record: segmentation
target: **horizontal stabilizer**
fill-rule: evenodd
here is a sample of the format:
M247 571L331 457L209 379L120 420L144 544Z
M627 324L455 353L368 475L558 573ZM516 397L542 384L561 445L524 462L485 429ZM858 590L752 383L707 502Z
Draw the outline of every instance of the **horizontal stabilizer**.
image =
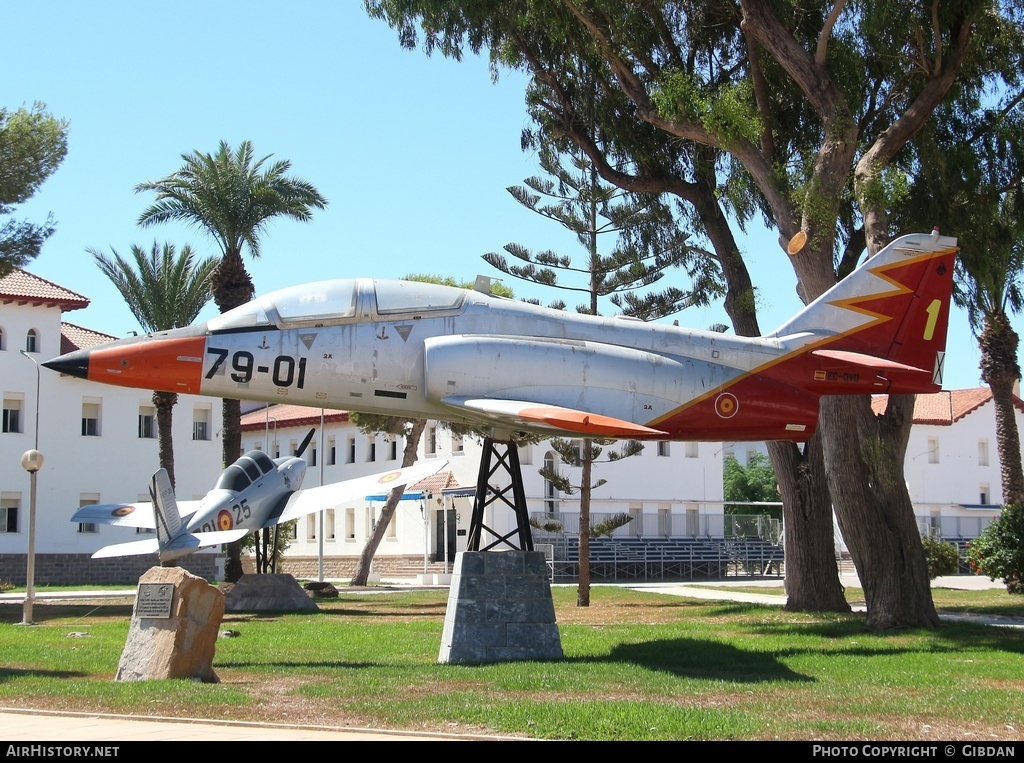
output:
M157 538L148 538L148 539L105 546L97 551L91 557L95 559L137 555L156 554L159 550L159 544Z
M152 502L137 502L139 503L99 504L84 506L80 508L71 516L70 521L74 523L87 523L140 528L153 530L156 526ZM178 505L183 522L193 515L200 502L198 500L182 501Z
M159 553L162 561L171 560L203 548L239 540L250 531L246 529L231 530L179 535L161 548L158 538L152 538L136 541L109 545L100 549L91 556L95 559Z
M810 354L815 357L834 360L847 365L854 365L876 371L898 371L922 373L931 373L919 368L903 364L883 358L850 351L832 350L814 350Z
M129 504L99 504L84 506L79 509L71 516L70 521L76 523L99 524L132 527L144 529L155 529L155 524L152 504L148 502Z
M555 431L572 431L584 436L619 438L621 437L663 435L664 432L625 420L564 407L525 401L485 398L446 397L440 401L444 404L478 414L482 414L494 424L514 428L529 428L548 427Z

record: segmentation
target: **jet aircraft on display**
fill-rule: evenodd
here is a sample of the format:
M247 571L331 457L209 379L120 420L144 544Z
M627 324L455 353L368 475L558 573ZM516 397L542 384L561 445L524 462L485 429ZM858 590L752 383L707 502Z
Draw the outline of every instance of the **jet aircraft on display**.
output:
M62 373L119 386L458 422L491 432L493 440L509 440L517 430L547 436L648 440L807 440L816 428L820 396L936 392L941 386L957 239L932 233L901 236L769 335L748 338L622 318L563 312L475 291L419 282L346 278L283 288L196 326L123 339L66 354L43 364Z
M70 519L77 523L98 523L155 530L156 537L105 546L92 555L101 558L158 553L161 562L168 562L206 547L237 541L250 532L271 527L355 499L419 481L441 470L448 462L422 464L306 489L301 488L308 464L300 455L310 440L308 435L294 456L272 459L262 451L249 451L224 470L211 491L202 500L177 502L166 471L160 468L150 482L151 503L102 504L82 507Z

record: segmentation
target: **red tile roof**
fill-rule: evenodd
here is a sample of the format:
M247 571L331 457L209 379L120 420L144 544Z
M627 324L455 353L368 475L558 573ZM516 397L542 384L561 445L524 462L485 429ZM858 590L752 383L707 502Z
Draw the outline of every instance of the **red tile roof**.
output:
M406 489L409 490L417 490L425 492L439 493L444 489L461 487L450 469L425 478Z
M0 279L0 302L36 305L41 306L55 306L64 311L79 309L88 306L90 299L15 267L12 272Z
M118 338L66 322L61 322L61 355L83 348L105 343Z
M265 408L261 408L242 415L241 420L241 431L246 432L262 430L267 426L268 419L278 429L290 427L303 427L320 425L321 417L321 408L282 404L274 404L269 406L269 411ZM340 423L348 421L349 415L347 411L328 409L323 412L324 422L335 423Z
M986 387L944 391L930 394L920 394L916 396L913 424L919 424L948 426L989 402L992 398L991 390ZM875 413L885 412L889 396L880 395L872 397L872 408ZM1024 404L1019 397L1014 397L1014 405L1024 413Z

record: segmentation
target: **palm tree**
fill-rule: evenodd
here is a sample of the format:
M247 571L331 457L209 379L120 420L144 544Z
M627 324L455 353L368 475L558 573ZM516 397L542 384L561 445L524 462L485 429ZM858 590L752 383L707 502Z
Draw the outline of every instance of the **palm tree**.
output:
M292 164L286 160L269 163L272 154L256 159L251 143L245 140L235 151L223 140L215 154L193 152L182 156L184 163L179 170L161 179L136 185L136 192L155 191L157 199L155 203L141 213L138 222L142 226L175 221L187 223L205 231L217 242L221 250L221 258L211 282L213 298L222 313L248 302L254 294L253 284L241 257L246 245L252 258L260 257L259 240L269 220L281 216L308 222L312 217L312 208L323 209L328 203L309 182L286 175ZM224 399L223 404L223 464L229 464L239 456L241 448L239 400ZM230 583L241 577L240 543L229 544L225 576Z
M165 243L162 247L155 241L150 252L137 245L130 247L134 265L113 251L110 259L94 249L88 250L101 270L114 284L143 329L148 332L162 331L186 326L192 323L211 298L210 280L218 262L213 256L197 263L193 250L186 244L177 255L174 245ZM152 398L157 417L160 466L167 470L172 486L175 480L172 431L172 410L177 401L177 394L168 392L154 392Z

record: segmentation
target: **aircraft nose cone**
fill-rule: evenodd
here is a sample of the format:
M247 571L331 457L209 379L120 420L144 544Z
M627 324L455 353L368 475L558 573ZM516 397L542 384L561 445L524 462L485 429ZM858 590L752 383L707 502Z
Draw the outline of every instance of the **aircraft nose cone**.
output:
M63 355L48 361L44 361L41 365L49 369L78 378L88 378L90 354L88 350L79 350Z

